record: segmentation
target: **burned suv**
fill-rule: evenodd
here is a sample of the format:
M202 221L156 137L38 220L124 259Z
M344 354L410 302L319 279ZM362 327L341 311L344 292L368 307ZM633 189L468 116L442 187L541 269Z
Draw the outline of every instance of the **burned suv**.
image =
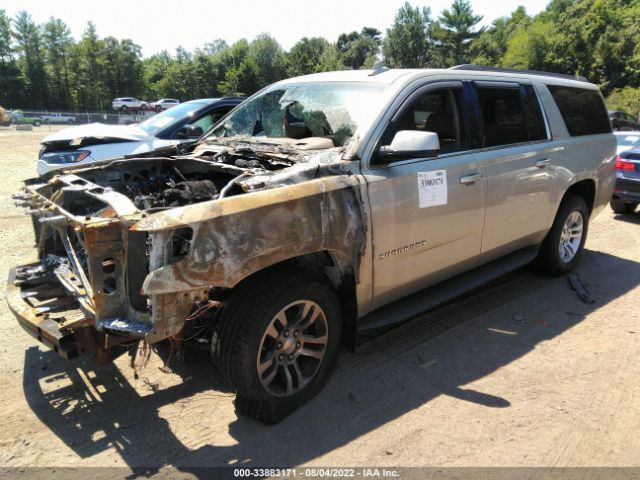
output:
M353 349L360 336L405 320L531 261L555 276L570 271L580 259L590 219L605 207L613 192L615 142L602 98L595 86L580 78L464 66L443 70L388 70L379 64L373 70L324 73L281 81L260 91L222 119L211 132L184 150L111 161L28 181L20 198L32 211L40 262L15 268L10 275L7 299L23 328L66 358L92 353L96 362L107 362L141 342L178 348L193 343L207 346L219 371L237 389L236 410L267 422L276 421L321 390L334 367L341 344Z

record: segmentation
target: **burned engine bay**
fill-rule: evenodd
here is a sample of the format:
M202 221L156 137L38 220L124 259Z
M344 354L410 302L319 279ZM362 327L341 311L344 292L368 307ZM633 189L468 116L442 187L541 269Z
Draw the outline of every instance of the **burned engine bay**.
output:
M295 146L286 138L267 143L234 143L233 147L218 142L214 145L200 144L193 153L176 157L133 158L101 163L95 166L79 169L70 169L52 178L47 185L38 184L38 178L31 181L31 185L51 201L73 215L84 216L116 216L138 212L154 212L298 182L314 178L321 167L325 168L341 159L344 148L326 148L334 145L326 138L309 138L295 141ZM125 206L125 202L121 195L128 199L131 203Z

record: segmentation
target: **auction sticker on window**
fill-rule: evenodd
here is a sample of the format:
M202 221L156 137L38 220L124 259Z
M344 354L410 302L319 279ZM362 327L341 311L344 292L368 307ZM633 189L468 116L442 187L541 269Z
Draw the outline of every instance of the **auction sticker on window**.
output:
M436 170L438 171L422 172L418 172L419 207L422 208L437 206L442 205L446 205L448 201L446 170Z

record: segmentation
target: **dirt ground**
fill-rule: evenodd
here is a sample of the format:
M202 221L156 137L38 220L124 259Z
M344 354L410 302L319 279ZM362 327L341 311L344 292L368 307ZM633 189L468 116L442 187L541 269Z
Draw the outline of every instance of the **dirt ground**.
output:
M234 415L231 392L211 371L206 355L192 354L166 368L156 356L134 371L123 356L110 366L96 368L84 363L67 364L20 329L4 302L0 305L0 392L0 468L35 466L56 467L102 466L149 467L149 475L169 464L183 471L197 466L380 466L491 467L640 466L640 214L620 216L607 209L592 223L586 253L577 271L597 303L583 304L565 278L547 278L527 268L454 305L447 306L416 319L365 344L354 353L343 352L333 379L318 397L276 426L264 426ZM18 190L21 179L33 175L39 140L49 131L35 130L31 132L0 131L0 162L4 170L0 184L0 277L5 278L9 269L34 254L30 221L9 197Z

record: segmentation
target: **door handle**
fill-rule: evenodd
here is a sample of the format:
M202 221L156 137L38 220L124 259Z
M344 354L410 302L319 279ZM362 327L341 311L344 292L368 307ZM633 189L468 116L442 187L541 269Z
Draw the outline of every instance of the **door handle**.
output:
M475 183L483 178L482 174L478 173L474 173L474 174L467 175L459 178L459 183L466 185Z
M550 159L543 159L535 162L536 167L540 168L544 168L552 163Z

